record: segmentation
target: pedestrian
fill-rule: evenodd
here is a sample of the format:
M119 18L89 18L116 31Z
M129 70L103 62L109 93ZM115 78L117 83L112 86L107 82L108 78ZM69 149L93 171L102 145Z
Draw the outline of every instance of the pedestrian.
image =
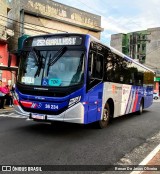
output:
M10 91L10 89L8 85L4 86L6 87L1 87L0 91L1 89L1 91L4 95L4 99L6 99L9 105L9 107L13 107L13 100L12 95ZM1 106L4 110L4 103L3 101L3 106Z
M4 104L5 96L4 98L5 94L1 91L2 87L2 80L0 80L0 109L6 109L4 108Z
M15 89L15 84L11 85L10 84L9 88L12 95L13 97Z
M13 97L12 99L13 96L11 92L11 86L7 85L2 89L5 89L6 90L6 94L5 97L7 101L5 102L8 103L9 107L13 107Z

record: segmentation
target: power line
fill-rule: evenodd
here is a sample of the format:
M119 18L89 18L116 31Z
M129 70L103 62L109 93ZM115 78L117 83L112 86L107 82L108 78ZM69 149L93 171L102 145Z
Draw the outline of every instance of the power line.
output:
M36 26L44 28L45 30L45 28L58 31L62 31L63 30L58 30L53 28L41 26L42 25L38 25L26 22L23 23L16 20L14 20L5 16L1 15L0 16L6 19L8 19L17 23L19 23L15 25L21 24L25 24L26 26L30 26L28 27L23 27L24 29L33 30L36 32L41 32L41 31L45 33L49 33L48 34L51 32L46 32L46 31L35 28L38 27ZM88 5L83 2L79 0L78 1L83 4L89 8L90 8ZM12 23L14 22L10 22L6 20L2 19L0 20L2 20L8 23L14 24ZM19 31L14 30L14 32L21 34L21 32ZM147 55L154 51L158 50L157 49L152 51L148 53L147 54ZM98 13L100 13L98 11L92 8L92 9ZM0 24L1 26L6 27L8 26L4 26ZM21 28L22 28L22 26L18 26ZM37 27L32 27L35 26ZM32 25L34 26L31 26Z
M34 30L32 32L36 33L37 34L44 33L49 34L52 32L47 32L44 30L37 29L37 28L30 25L31 24L26 25L25 23L25 26L30 26L28 27L17 26L20 28L23 28L27 30ZM17 32L20 37L20 34L24 34L26 33L21 33L21 32L14 29L14 31L16 34ZM0 20L7 22L8 23L14 24L11 22L7 21L3 19ZM1 25L2 26L5 28L7 28L7 26ZM56 29L55 29L51 29L53 30L60 31ZM30 34L30 36L33 36L33 34ZM45 27L41 26L42 27L45 29ZM16 25L18 25L17 23Z
M2 15L0 15L2 17L6 19L8 19L15 22L19 24L23 24L28 25L31 27L30 25L41 27L45 28L46 29L56 30L62 32L66 32L66 31L52 28L48 27L46 27L39 25L27 22L20 22L16 20L12 19ZM12 24L14 23L7 21L5 21L11 23Z
M108 21L107 17L104 16L104 14L92 7L92 8L87 4L81 1L82 0L76 0L78 1L82 4L86 6L90 9L92 9L92 11L94 11L100 15L101 16ZM138 24L132 19L133 20L129 20L129 23L134 23L136 26L141 27L143 27ZM124 28L124 25L120 24L118 25ZM126 27L127 31L128 29L127 28L129 27ZM103 2L103 1L102 0L102 2ZM124 33L125 33L125 32L124 31Z
M159 50L160 48L159 46L157 49L153 50L148 53L145 54L148 55L155 51ZM157 67L147 63L145 63L146 65L151 66L152 66L152 67L157 69ZM144 55L142 58L145 57Z
M148 53L146 52L147 55L155 51L160 49L160 47L156 48L156 49L149 52Z
M7 21L3 19L0 20L4 21L8 23L12 23L13 24L12 22ZM35 27L33 28L34 27L29 25L30 28L35 29L37 29ZM22 33L19 31L18 30L17 33L21 34L25 34L23 33ZM20 28L25 28L27 27L17 26ZM7 26L3 26L2 24L2 26L7 28ZM43 30L38 30L41 31L45 31ZM16 33L16 30L14 30L15 31ZM18 25L17 23L16 25Z
M1 29L6 28L7 28L7 27L0 24L0 28L3 28ZM14 32L20 34L20 32L16 30L14 30Z

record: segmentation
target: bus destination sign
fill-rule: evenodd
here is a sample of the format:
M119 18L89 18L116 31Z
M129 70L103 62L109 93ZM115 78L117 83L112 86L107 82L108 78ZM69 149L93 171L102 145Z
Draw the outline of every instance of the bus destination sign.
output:
M82 41L82 37L76 36L72 36L68 37L46 37L48 38L39 37L37 38L35 37L32 42L32 46L53 46L58 45L56 46L61 45L81 45Z

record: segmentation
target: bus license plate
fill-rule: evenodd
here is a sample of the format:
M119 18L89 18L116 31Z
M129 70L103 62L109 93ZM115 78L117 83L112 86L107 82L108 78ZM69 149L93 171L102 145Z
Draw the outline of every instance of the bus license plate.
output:
M34 119L38 119L43 120L45 119L45 115L36 114L32 114L32 118Z

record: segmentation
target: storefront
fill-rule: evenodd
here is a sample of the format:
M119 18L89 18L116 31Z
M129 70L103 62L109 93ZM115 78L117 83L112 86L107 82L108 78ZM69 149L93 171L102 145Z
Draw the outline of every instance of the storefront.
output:
M155 86L154 87L154 91L159 93L160 95L160 77L154 77Z
M8 52L8 43L6 41L2 40L0 40L0 79L2 80L2 84L5 85L7 84L10 85L14 84L16 80L16 73L18 68L16 66L16 57L15 55Z

